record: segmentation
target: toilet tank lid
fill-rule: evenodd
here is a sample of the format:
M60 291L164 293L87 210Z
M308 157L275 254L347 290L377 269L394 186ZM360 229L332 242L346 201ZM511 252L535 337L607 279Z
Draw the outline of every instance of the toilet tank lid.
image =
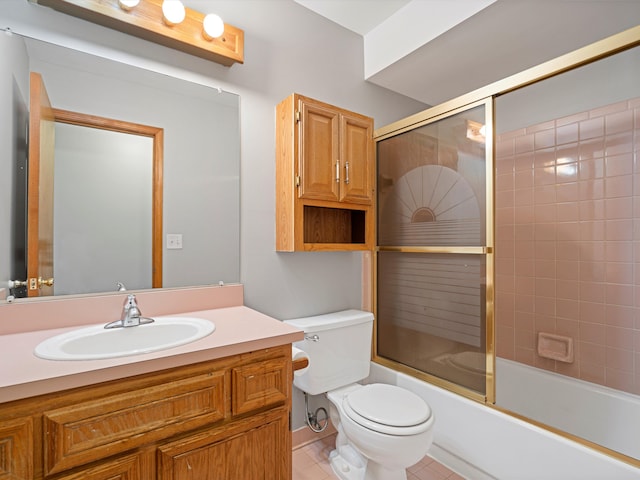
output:
M284 323L291 325L307 333L315 332L373 321L373 314L369 312L353 309L352 309L314 316L285 320Z

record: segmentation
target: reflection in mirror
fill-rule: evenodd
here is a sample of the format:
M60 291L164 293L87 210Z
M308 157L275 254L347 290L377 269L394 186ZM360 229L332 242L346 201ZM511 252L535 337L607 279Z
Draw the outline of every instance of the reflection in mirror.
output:
M0 110L2 130L0 140L0 166L5 174L0 175L0 289L4 288L9 280L26 280L26 248L26 138L29 98L29 71L39 72L44 80L53 108L156 127L164 131L161 253L162 255L162 287L175 287L239 282L239 99L237 95L14 34L0 36ZM55 171L55 189L60 198L75 193L81 196L71 200L72 206L87 215L72 227L73 208L54 204L54 257L56 294L93 293L116 290L119 281L131 289L151 288L151 247L144 247L144 254L132 246L116 247L114 242L141 236L151 238L152 217L135 220L124 217L115 207L136 210L143 207L129 195L140 193L150 205L151 176L148 168L145 181L133 179L132 165L120 152L131 154L132 148L109 142L114 150L100 153L101 163L93 168L83 148L97 143L87 139L69 140L66 130L83 128L56 125L57 149L66 151L67 157L81 159L73 172ZM98 193L89 183L88 174L98 173L115 181L100 207L94 203ZM122 260L138 272L127 280L125 272L114 266ZM91 236L104 242L101 247L87 247L82 238ZM167 236L175 240L175 234L182 239L181 248L167 248ZM97 226L107 228L110 236L98 233ZM58 150L54 163L64 166ZM107 220L105 206L113 226L105 227ZM114 208L108 209L109 194Z
M498 97L496 104L496 285L496 405L635 459L640 461L640 373L640 338L638 252L640 241L638 198L638 121L640 117L640 46Z
M161 175L154 175L154 168L161 168L161 147L154 155L154 137L81 125L62 123L56 113L54 196L54 290L56 294L81 293L112 290L119 280L130 289L141 289L161 286L162 255L153 255L154 249L161 248L154 241L161 243L161 221L157 232L152 220L162 215L161 197L156 203L153 193L156 188L161 192L162 186ZM161 277L154 282L152 278L156 273ZM93 265L91 270L84 268L87 263ZM92 270L101 274L93 276Z

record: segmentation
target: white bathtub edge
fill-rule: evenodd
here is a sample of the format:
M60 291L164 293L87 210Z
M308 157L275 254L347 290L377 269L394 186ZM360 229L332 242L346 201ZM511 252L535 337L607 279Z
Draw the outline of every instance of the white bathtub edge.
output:
M434 443L427 454L438 462L464 478L476 480L497 480L496 478L481 470L472 465L463 459Z
M418 394L429 403L436 417L434 429L434 446L452 456L442 455L442 463L465 477L475 478L472 473L463 471L465 463L480 471L499 479L520 480L538 480L542 478L562 478L566 480L601 480L605 477L620 480L640 480L640 469L591 449L585 446L483 405L380 365L372 363L368 381L395 384ZM456 457L465 460L454 465ZM441 452L434 450L436 456Z

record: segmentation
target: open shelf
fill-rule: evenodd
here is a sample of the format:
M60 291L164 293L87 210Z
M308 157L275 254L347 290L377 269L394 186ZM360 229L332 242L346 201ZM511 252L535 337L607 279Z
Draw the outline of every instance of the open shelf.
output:
M361 210L321 207L306 205L304 207L304 243L339 244L360 244L364 245L366 241L365 228L367 211Z

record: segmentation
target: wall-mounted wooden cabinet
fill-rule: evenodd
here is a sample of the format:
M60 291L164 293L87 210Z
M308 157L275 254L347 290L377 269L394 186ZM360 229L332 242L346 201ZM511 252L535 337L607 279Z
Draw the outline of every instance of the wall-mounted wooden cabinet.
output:
M328 250L367 250L373 248L375 166L374 162L373 119L295 93L277 105L276 132L276 251Z

